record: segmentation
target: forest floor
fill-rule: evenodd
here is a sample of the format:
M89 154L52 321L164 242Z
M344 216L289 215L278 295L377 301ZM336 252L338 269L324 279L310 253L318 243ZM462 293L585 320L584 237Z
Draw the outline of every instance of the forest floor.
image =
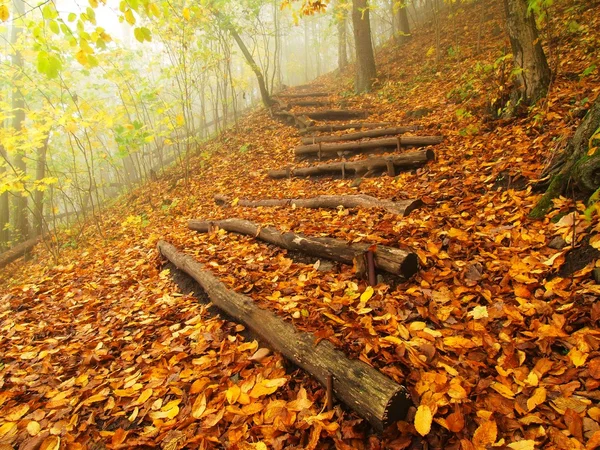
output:
M352 96L352 71L326 75L314 82L315 89L335 92L331 99L372 112L368 120L423 126L417 134L442 134L445 140L433 148L437 157L423 168L391 177L366 178L355 188L351 179L268 179L265 171L293 164L292 148L300 143L298 130L275 121L261 108L242 119L238 125L203 147L189 160L189 179L180 165L131 193L90 222L80 239L63 249L59 266L40 245L33 261L14 263L0 272L0 448L191 448L486 449L593 449L600 445L600 287L590 275L600 263L599 215L585 218L585 204L561 197L546 220L530 221L528 214L540 196L529 186L580 121L581 113L600 92L600 70L593 70L600 46L600 18L598 2L557 1L543 38L556 76L546 101L517 120L494 120L487 105L508 92L511 60L501 57L508 47L499 2L485 1L457 8L452 18L442 17L441 52L437 65L432 27L422 26L407 45L390 44L378 52L379 80L374 93ZM213 315L189 290L191 285L178 272L174 278L155 249L159 239L167 240L201 262L231 288L247 295L302 330L311 331L408 387L414 404L407 418L377 436L362 419L342 405L326 412L325 390L303 371L289 367L278 353L252 358L260 345L246 336L244 327ZM199 234L188 229L188 219L217 219L237 217L295 232L411 248L419 255L420 271L408 282L375 285L372 297L360 302L368 284L356 276L352 267L337 264L328 270L250 237L227 233ZM425 205L404 218L379 210L217 207L212 198L217 192L235 198L309 197L319 194L362 193L389 199L421 198ZM567 245L560 250L547 246L558 235ZM181 293L175 281L188 288Z

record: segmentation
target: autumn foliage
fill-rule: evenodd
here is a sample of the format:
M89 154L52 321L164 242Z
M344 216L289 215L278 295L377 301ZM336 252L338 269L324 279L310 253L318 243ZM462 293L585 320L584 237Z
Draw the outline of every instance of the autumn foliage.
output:
M550 22L557 70L548 98L519 119L498 122L488 106L510 86L502 81L501 52L508 42L502 31L501 8L491 2L480 29L480 2L460 8L441 36L446 55L436 66L431 50L431 29L417 30L411 42L398 48L390 43L378 53L379 80L373 93L351 97L352 71L323 76L315 89L335 92L331 98L370 112L369 121L422 126L421 135L444 135L444 141L435 147L436 159L420 169L393 177L366 178L357 186L350 180L269 179L266 170L288 166L301 139L297 129L279 123L261 108L246 116L239 124L202 148L189 160L190 178L186 180L179 166L125 197L92 220L72 246L62 249L60 265L53 265L43 245L37 246L33 261L19 261L0 271L0 448L84 448L385 449L593 449L600 446L600 287L590 275L599 266L600 224L595 210L572 198L557 198L548 219L532 222L527 215L541 195L529 184L539 175L559 142L578 126L577 109L590 104L600 92L598 71L580 76L592 64L600 35L599 8L584 1L560 1ZM154 247L164 238L200 261L232 289L250 296L258 305L373 366L409 389L414 405L407 418L377 436L362 419L340 405L326 412L326 389L251 338L241 326L217 315L201 302L206 297L162 262ZM398 284L384 280L371 289L346 265L321 268L321 262L308 261L250 237L223 232L197 234L186 227L189 219L215 220L236 217L289 231L414 249L421 267L416 277ZM360 193L384 199L423 199L424 206L403 217L378 209L249 208L237 205L236 199L291 198ZM222 193L235 200L229 209L214 204L213 195ZM432 112L418 119L405 114L420 107ZM561 249L548 247L555 237L565 242ZM577 31L563 25L572 21L582 28Z

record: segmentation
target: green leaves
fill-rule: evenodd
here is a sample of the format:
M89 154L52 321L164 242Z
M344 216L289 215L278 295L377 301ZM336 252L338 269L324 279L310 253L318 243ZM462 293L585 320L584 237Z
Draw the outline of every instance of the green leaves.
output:
M57 55L49 53L45 51L40 51L37 56L37 68L38 72L44 74L51 79L56 78L62 69L62 61Z
M141 44L145 41L151 42L152 39L151 32L148 28L144 27L139 27L134 29L134 35L137 41L138 40Z

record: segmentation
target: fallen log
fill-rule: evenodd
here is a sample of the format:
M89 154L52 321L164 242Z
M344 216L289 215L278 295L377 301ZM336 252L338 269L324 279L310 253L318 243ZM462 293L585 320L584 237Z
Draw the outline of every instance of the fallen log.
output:
M319 97L327 97L331 95L330 93L326 92L308 92L304 93L298 93L294 94L290 93L283 93L277 94L278 97L294 99L300 98Z
M296 169L291 168L272 170L267 173L270 178L277 179L296 177L304 177L337 174L341 174L342 178L346 178L350 174L357 176L374 176L382 172L387 171L388 176L396 176L396 169L408 169L420 167L424 165L430 160L434 159L435 155L432 149L427 149L410 152L395 156L372 158L349 162L340 162L324 164Z
M307 100L303 101L293 101L288 104L289 107L320 107L331 106L331 102L312 100Z
M303 115L296 115L287 111L280 110L273 113L274 116L281 118L287 122L301 129L312 126L315 123L307 117Z
M300 134L304 135L309 133L316 132L330 132L346 130L351 129L371 129L376 128L387 127L391 124L386 122L378 123L373 123L357 122L355 123L341 124L321 125L317 125L308 127L302 130L300 130Z
M379 129L352 133L336 136L315 136L302 138L302 144L307 145L325 142L330 142L349 141L386 136L403 134L409 132L413 132L418 130L418 126L407 126L403 127L398 127Z
M311 119L316 120L347 120L365 118L370 114L366 111L360 110L324 110L322 111L311 111L303 113Z
M294 150L295 156L318 155L321 157L334 154L335 157L337 152L363 152L378 149L396 148L414 146L426 146L439 144L443 141L443 136L399 136L392 138L387 138L356 142L334 143L323 143L313 144L296 147Z
M0 268L4 267L10 263L23 256L30 252L36 244L37 244L42 240L42 236L37 236L21 243L0 254Z
M354 264L356 259L360 259L369 249L371 245L367 243L350 243L338 239L326 237L311 237L291 232L282 233L272 227L264 227L249 221L241 219L226 219L217 221L210 221L190 220L188 224L190 229L200 232L208 232L216 227L232 232L251 236L289 250L302 252L312 256L320 257L348 264ZM377 245L374 252L375 264L379 269L407 279L414 275L418 269L417 257L415 253L387 246Z
M350 359L326 340L317 341L314 335L300 331L271 312L260 308L248 297L228 289L213 275L191 257L180 252L172 245L164 241L158 241L158 251L178 268L194 278L210 298L213 304L244 325L256 336L274 350L308 373L326 387L329 379L333 393L337 398L365 419L377 430L381 432L389 425L404 418L410 405L409 397L406 389L364 362Z
M286 206L315 209L320 208L336 209L339 205L345 208L381 208L393 214L397 214L403 216L407 216L414 210L422 206L423 202L417 199L395 201L379 199L368 195L359 194L357 195L323 195L311 198L285 199L271 199L253 200L241 199L237 201L237 205L245 207L267 207ZM215 202L223 207L231 204L231 198L221 194L216 194L214 197Z

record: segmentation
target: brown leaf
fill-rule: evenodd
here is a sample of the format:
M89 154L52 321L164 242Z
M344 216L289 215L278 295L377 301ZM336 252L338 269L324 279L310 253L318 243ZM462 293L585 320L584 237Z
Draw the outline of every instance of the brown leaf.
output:
M565 422L571 434L576 437L580 440L583 440L583 422L581 417L578 413L571 409L567 409L565 412L564 417Z

